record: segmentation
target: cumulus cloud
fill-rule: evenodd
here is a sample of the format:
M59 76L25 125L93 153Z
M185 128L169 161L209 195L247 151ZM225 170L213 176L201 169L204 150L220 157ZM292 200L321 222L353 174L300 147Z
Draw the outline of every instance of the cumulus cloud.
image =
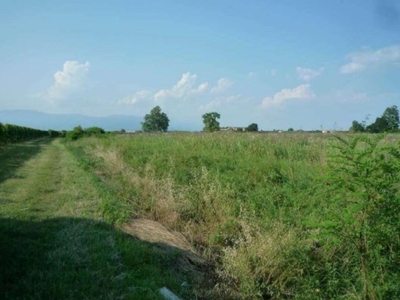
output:
M197 75L186 71L182 76L177 82L177 83L170 88L161 89L155 92L152 92L148 90L142 90L137 92L118 101L119 104L128 104L135 105L144 101L147 101L149 105L162 102L164 103L169 100L173 100L200 99L196 96L202 96L202 99L209 99L218 95L220 100L224 96L224 92L232 86L232 82L225 78L220 78L214 86L210 86L209 83L205 82L198 84L197 81Z
M292 89L284 89L277 93L272 97L265 97L262 102L261 105L262 108L265 109L282 106L283 104L289 100L296 99L310 99L314 97L314 93L312 92L309 84L304 84Z
M126 97L123 99L119 101L119 103L128 104L135 104L142 100L145 100L151 98L152 94L150 91L146 90L141 90L130 96Z
M86 77L90 67L90 62L80 63L77 61L66 61L63 65L63 70L57 71L54 75L54 84L47 90L42 92L41 96L48 99L52 101L65 99L72 93L78 90L82 85Z
M231 103L241 99L242 98L241 95L228 95L226 96L221 96L213 98L212 100L207 103L200 105L200 109L203 110L211 110L219 107L225 104Z
M232 86L232 82L229 80L225 78L220 78L217 83L216 86L211 89L211 92L214 93L220 93L225 91L231 87Z
M321 68L317 70L310 69L299 67L296 68L297 74L299 79L306 81L309 81L314 78L319 76L323 71L323 68Z
M370 67L384 65L388 65L392 64L396 65L400 65L400 45L396 45L384 48L374 51L367 51L369 50L353 53L348 55L350 62L340 67L340 73L347 74L359 72L364 70Z
M208 89L208 83L203 83L197 86L196 87L197 76L196 74L192 74L189 72L183 74L181 78L172 88L168 89L162 89L155 93L154 97L155 101L160 101L168 98L183 99L188 97L188 96L206 92Z

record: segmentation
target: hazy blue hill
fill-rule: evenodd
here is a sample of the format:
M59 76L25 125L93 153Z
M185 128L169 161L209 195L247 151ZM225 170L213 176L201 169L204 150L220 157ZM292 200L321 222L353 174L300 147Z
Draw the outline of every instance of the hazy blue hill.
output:
M122 115L115 115L103 117L94 117L75 114L51 114L28 110L4 110L0 112L0 122L5 123L45 130L49 129L58 130L72 130L75 126L80 125L84 128L95 126L97 126L110 131L124 129L128 131L133 130L140 130L141 126L142 117Z

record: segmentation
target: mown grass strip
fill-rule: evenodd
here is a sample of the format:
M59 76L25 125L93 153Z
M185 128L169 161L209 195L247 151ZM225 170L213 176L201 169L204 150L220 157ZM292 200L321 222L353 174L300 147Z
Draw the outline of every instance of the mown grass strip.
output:
M59 140L47 140L28 144L11 145L0 156L1 173L0 192L0 267L0 298L5 299L162 299L158 292L159 287L167 286L175 292L180 293L180 284L187 278L181 277L173 271L174 256L153 244L134 239L103 220L99 212L101 196L88 173L79 167L75 159Z

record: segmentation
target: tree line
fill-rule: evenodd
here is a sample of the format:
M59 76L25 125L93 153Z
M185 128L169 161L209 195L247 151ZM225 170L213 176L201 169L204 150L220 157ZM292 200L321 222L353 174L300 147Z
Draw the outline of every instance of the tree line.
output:
M351 128L350 126L350 131L355 132L367 132L374 133L391 132L395 132L399 131L400 120L399 117L399 111L396 105L387 108L384 112L381 117L376 118L375 122L374 122L366 126L366 121L360 122L353 120Z
M46 130L41 130L20 126L8 124L4 124L0 123L0 145L4 145L12 143L22 142L44 137L55 137L59 135L59 132L52 130L44 131Z
M399 131L399 111L396 105L394 105L386 109L381 117L376 118L375 122L369 125L364 122L353 121L349 131L354 132L368 132L372 133L391 132L395 132ZM161 107L157 106L151 110L149 114L146 114L142 123L142 130L145 132L164 132L168 130L170 120L169 119L166 113L162 112ZM218 112L210 112L202 115L203 123L204 124L203 131L212 132L221 130L219 120L221 116ZM258 126L255 122L248 126L236 131L258 131ZM292 127L287 131L294 131Z
M150 113L145 115L144 120L141 124L142 124L142 130L146 132L164 132L168 130L169 124L169 119L167 115L163 112L162 112L160 107L156 105L150 112ZM221 115L216 112L212 112L208 113L204 113L202 117L204 126L203 131L212 132L221 130L220 124L218 120L220 119ZM258 125L255 123L251 123L248 127L244 128L244 131L258 131Z

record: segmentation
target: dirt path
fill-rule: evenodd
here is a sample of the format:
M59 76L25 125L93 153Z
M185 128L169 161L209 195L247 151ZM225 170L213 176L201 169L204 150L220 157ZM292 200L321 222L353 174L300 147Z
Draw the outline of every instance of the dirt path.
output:
M31 143L10 146L0 154L0 299L163 299L157 292L160 287L166 286L178 293L182 291L180 285L186 278L180 278L171 270L177 255L170 257L167 252L154 244L131 237L102 220L98 209L101 202L101 195L96 189L91 176L80 168L71 153L67 151L61 140L44 140Z

